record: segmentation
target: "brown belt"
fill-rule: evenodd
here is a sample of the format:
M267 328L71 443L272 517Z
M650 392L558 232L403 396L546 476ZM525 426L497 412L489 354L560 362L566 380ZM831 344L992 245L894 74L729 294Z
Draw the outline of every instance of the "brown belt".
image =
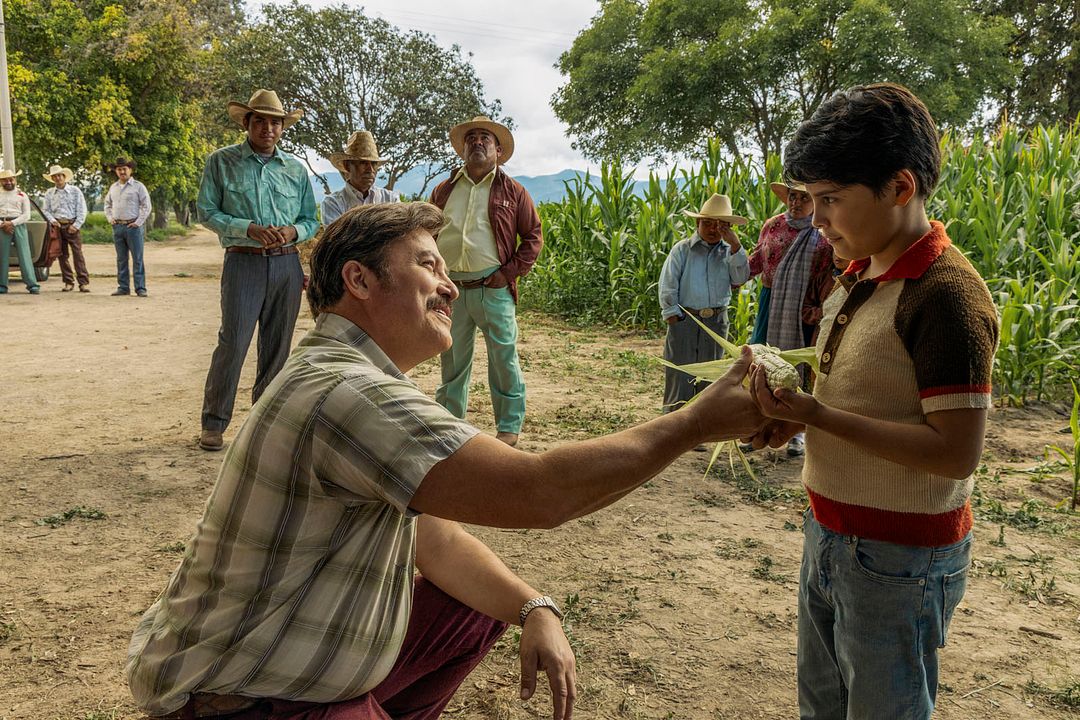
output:
M74 220L70 219L61 219L57 218L57 223L63 226L66 226L74 224Z
M460 288L465 289L476 289L484 286L487 279L487 277L465 281L453 280L454 284Z
M296 246L287 246L268 248L259 248L244 246L231 246L225 249L227 253L234 253L265 256L278 256L289 255L298 253Z
M683 308L689 313L699 317L707 319L717 315L721 315L726 311L726 307L719 307L717 308L705 308L701 309Z

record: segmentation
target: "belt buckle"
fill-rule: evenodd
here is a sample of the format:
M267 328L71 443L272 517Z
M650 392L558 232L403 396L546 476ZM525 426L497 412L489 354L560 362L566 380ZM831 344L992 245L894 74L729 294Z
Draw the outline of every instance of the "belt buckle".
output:
M711 308L704 308L699 313L702 318L711 318L716 312Z

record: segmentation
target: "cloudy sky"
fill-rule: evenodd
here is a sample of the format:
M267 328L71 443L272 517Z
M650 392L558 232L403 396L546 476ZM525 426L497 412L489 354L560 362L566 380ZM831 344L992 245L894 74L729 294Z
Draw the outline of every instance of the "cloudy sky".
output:
M529 2L509 2L502 0L344 0L347 4L364 8L367 14L382 18L403 29L415 29L431 34L444 46L459 45L464 53L472 53L472 61L489 97L501 99L504 111L515 121L515 151L512 174L533 176L554 173L564 169L593 169L572 147L563 125L550 109L550 98L564 81L554 65L562 52L568 49L577 33L586 27L599 9L598 0L533 0ZM341 3L325 0L306 0L306 4L316 7ZM264 3L248 0L248 7L254 9Z

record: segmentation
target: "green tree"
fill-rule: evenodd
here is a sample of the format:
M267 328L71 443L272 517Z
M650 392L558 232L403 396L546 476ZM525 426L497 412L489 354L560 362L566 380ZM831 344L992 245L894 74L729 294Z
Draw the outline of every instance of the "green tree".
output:
M1002 108L1009 120L1028 127L1041 123L1072 122L1080 115L1080 4L1074 0L1067 2L1044 2L1033 0L995 0L983 6L988 17L1001 19L1011 23L1014 29L1009 44L1009 54L1021 68L1017 82L1005 85L1002 89L1004 97Z
M202 160L209 148L203 128L202 89L197 74L212 46L206 39L215 29L213 22L225 22L227 3L210 0L7 0L9 57L16 153L20 163L30 171L24 180L33 189L44 189L40 170L55 161L73 167L81 183L99 191L113 179L103 168L119 154L136 158L139 178L149 186L155 205L154 227L165 225L165 210L195 197ZM208 9L201 17L197 11L205 4Z
M967 0L911 0L905 3L869 0L603 0L599 14L559 59L558 67L567 80L551 100L557 116L569 125L578 149L593 158L620 157L627 160L692 152L710 137L719 137L733 154L750 145L760 153L779 152L796 125L832 93L850 85L880 81L902 82L920 95L943 126L959 127L979 122L984 102L1009 83L1014 71L1005 51L1012 25L1002 18L980 16Z
M226 44L219 61L230 68L222 74L222 91L244 102L256 87L274 88L286 105L303 108L304 117L283 136L282 147L309 161L307 149L323 157L340 150L350 133L363 128L372 132L387 163L384 168L390 188L405 173L416 167L427 167L428 182L458 161L446 137L451 126L480 113L497 119L502 109L499 101L488 102L471 62L457 46L443 48L429 35L415 31L405 32L380 19L369 17L360 9L337 5L316 10L294 1L291 5L263 7L263 18ZM228 122L222 106L218 120L228 128Z

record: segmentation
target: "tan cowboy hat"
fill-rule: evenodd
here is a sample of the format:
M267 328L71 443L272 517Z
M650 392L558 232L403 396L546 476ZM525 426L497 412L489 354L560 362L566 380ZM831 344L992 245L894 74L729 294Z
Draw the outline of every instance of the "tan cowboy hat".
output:
M23 171L14 172L10 170L6 169L0 169L0 179L4 179L15 178L21 175Z
M807 192L806 184L798 183L793 183L789 184L781 182L772 182L769 187L775 195L786 205L788 196L790 190L794 190L798 192Z
M695 218L718 219L736 225L743 225L749 222L747 218L733 214L729 196L718 194L713 194L701 207L700 212L696 213L684 209L684 215Z
M451 128L449 135L452 146L457 154L464 160L464 139L467 132L476 128L480 128L492 133L495 137L502 151L498 160L498 164L504 164L509 160L514 151L514 140L510 129L506 126L495 122L484 116L476 116L470 121L462 123Z
M348 174L344 163L348 160L370 161L375 164L376 168L385 163L388 159L379 156L378 150L372 133L366 130L352 132L342 152L332 153L329 158L330 162L343 174Z
M253 94L247 104L232 101L228 103L227 110L230 117L233 121L242 126L245 116L249 113L255 113L266 116L283 118L282 128L287 129L303 116L302 110L296 110L289 112L285 111L279 98L275 91L263 89L258 89Z
M63 174L65 177L65 183L70 182L73 178L74 172L69 168L62 167L54 163L43 176L47 180L51 182L53 180L53 176L57 174Z

